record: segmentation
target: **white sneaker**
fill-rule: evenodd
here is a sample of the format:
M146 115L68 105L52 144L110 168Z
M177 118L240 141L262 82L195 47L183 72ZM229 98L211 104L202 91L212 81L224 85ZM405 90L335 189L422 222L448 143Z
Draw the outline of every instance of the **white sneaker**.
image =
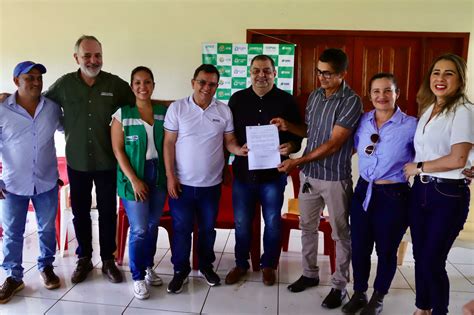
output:
M158 276L158 275L151 267L147 267L146 272L145 279L147 284L154 286L161 286L163 283L162 279Z
M137 299L142 299L140 300L148 299L150 296L149 292L147 288L145 280L137 280L139 281L134 281L134 294Z

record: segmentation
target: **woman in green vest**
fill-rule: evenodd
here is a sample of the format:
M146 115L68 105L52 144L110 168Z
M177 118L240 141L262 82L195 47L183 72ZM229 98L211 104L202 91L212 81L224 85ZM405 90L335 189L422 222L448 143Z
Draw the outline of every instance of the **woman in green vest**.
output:
M135 103L118 109L112 116L111 132L113 151L118 162L117 183L118 194L124 205L130 224L129 249L130 267L134 284L134 295L139 299L147 299L150 295L146 284L157 286L163 282L153 269L159 223L166 197L166 182L163 155L163 125L166 107L152 104L151 97L155 86L153 74L149 68L140 66L133 70L131 76L131 87L136 97Z

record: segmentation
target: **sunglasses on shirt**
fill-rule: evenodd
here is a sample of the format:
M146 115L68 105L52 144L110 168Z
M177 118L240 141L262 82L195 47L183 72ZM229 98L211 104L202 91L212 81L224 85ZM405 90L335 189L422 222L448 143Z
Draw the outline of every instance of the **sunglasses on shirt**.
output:
M370 141L371 139L372 144L368 145L364 150L366 154L370 156L375 152L376 145L380 140L380 136L377 134L375 133L370 136Z

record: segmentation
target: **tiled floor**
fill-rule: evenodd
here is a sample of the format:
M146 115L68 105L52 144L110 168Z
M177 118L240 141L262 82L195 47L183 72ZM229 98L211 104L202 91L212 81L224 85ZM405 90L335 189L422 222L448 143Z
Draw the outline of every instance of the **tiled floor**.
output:
M249 273L246 280L236 285L209 288L196 272L191 273L190 281L181 294L176 295L166 294L166 285L171 280L172 270L168 240L165 230L161 229L158 244L158 249L155 259L157 272L162 276L165 285L157 288L152 288L150 299L142 301L133 297L131 275L128 269L128 255L125 256L125 263L122 269L126 280L120 284L113 284L104 279L100 271L101 263L98 255L97 232L97 224L94 225L94 252L93 263L97 266L85 282L75 285L70 282L70 276L75 266L75 258L73 254L76 243L71 225L69 231L71 239L65 257L56 257L55 270L61 278L61 288L50 291L43 287L36 266L38 251L34 214L30 212L24 247L25 289L19 292L8 304L0 305L0 314L143 314L291 314L341 314L340 308L329 312L320 306L323 297L330 291L330 281L329 262L327 256L320 255L321 281L319 286L297 294L287 291L286 286L299 277L301 270L301 250L299 231L292 231L289 252L282 253L278 274L278 284L271 287L264 286L261 282L261 274L253 272ZM461 306L474 297L474 251L454 247L449 256L447 268L451 283L451 314L461 314ZM398 268L389 296L385 299L384 314L404 315L413 313L414 307L414 287L413 260L409 246L404 265ZM233 230L218 230L215 249L217 258L216 263L218 273L222 279L234 263L233 251L234 241ZM0 276L1 283L5 278L3 272ZM373 259L373 271L377 260Z

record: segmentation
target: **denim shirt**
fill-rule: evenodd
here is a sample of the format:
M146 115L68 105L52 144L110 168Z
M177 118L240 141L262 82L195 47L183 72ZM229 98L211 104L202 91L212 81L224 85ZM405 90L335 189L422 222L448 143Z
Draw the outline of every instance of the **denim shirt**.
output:
M412 161L415 154L413 141L417 123L416 118L406 115L397 107L393 116L378 129L375 117L375 110L365 113L361 118L359 126L354 136L354 145L358 154L359 162L359 172L361 177L369 183L366 196L363 205L364 209L367 210L371 196L373 182L380 180L389 180L395 182L407 182L403 170L403 166L407 163ZM371 134L379 134L379 139L375 146L374 152L369 156L365 151L366 147L373 144L371 138Z
M57 161L54 140L54 134L56 130L62 130L60 119L62 114L59 106L42 95L33 117L21 106L16 103L16 92L0 104L0 154L3 163L2 178L0 182L0 187L14 194L28 196L45 192L50 190L56 185L58 177Z

